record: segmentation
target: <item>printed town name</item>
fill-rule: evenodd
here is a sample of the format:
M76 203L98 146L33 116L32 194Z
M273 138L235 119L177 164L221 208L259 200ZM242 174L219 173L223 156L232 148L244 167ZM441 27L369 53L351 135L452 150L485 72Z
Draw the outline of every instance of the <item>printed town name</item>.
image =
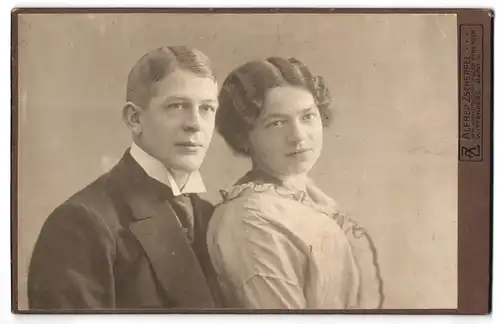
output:
M475 29L471 29L469 33L470 37L467 43L465 54L462 58L463 84L462 100L463 108L463 119L462 138L467 139L480 139L482 131L481 129L482 123L481 100L482 93L481 74L481 58L478 52L478 45L477 33Z

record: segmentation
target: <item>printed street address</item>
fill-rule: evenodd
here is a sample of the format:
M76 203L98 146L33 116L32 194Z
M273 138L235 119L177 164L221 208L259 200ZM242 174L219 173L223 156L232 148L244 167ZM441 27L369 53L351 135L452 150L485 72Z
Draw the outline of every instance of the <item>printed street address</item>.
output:
M481 25L462 25L461 30L460 67L460 127L459 150L459 157L460 161L482 161L483 152L482 142L483 132L482 98L483 92L482 85L482 62L483 38Z

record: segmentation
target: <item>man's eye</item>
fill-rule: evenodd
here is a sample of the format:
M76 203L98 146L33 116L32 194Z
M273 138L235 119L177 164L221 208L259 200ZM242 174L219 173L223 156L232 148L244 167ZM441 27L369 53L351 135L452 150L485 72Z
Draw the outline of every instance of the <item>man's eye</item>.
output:
M304 114L303 119L307 121L312 120L314 120L317 116L317 114L313 113L309 113L305 115Z
M216 110L217 109L213 106L209 105L203 105L202 107L201 105L201 110L205 111L206 112L215 112Z

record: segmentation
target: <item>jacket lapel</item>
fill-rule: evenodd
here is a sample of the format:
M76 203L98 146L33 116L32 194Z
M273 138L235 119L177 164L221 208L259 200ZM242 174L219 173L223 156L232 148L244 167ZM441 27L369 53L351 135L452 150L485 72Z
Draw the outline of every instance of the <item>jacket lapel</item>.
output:
M165 193L165 186L148 177L130 155L126 154L122 161L128 170L128 180L126 186L122 186L125 202L130 208L132 215L135 219L130 225L131 231L143 248L162 287L175 302L179 308L209 308L214 307L214 301L205 276L196 256L181 227L175 212L168 201L168 197ZM122 183L127 180L127 175L121 175Z
M176 215L168 202L146 205L141 201L130 202L133 212L140 220L131 224L130 228L144 249L160 282L169 295L177 302L180 307L213 307L212 296L203 272L197 259L178 222Z

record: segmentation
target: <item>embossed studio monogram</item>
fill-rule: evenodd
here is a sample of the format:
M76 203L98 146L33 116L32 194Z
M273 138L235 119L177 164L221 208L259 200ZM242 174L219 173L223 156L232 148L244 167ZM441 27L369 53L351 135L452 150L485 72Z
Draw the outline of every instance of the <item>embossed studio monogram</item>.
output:
M474 158L475 157L480 157L480 146L478 145L476 145L472 147L461 146L461 156L464 156L470 159Z

